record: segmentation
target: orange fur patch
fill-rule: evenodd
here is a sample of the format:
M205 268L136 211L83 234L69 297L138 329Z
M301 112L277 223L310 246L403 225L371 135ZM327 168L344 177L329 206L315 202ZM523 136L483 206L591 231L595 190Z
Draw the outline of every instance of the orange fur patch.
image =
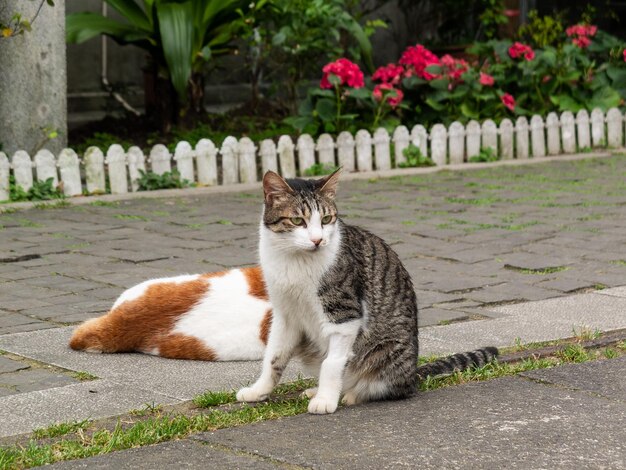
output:
M213 361L217 360L217 355L213 350L205 346L202 341L196 338L177 333L168 336L159 342L159 355L168 358L181 359L200 360Z
M266 346L268 339L270 330L272 322L272 309L268 309L264 316L260 326L260 339Z
M185 350L186 358L191 359L201 355L201 359L212 360L216 359L216 354L205 347L201 343L195 344L196 339L179 334L171 335L170 333L179 317L189 312L209 290L207 278L220 276L224 273L209 273L196 280L181 283L169 282L158 283L150 285L142 296L136 299L124 302L104 316L87 322L77 328L70 341L70 347L79 350L114 352L148 351L158 348L162 357L181 357L180 352ZM193 344L196 348L196 353L189 355ZM168 352L174 356L167 356Z
M260 299L267 301L269 300L261 268L258 266L247 268L242 268L242 271L248 283L249 287L249 294Z

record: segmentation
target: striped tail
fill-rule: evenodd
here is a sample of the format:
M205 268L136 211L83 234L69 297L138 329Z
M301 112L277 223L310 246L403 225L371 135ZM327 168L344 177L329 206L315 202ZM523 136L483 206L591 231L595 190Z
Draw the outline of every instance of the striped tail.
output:
M456 354L421 365L416 370L421 381L428 376L444 376L449 375L457 371L462 371L473 366L480 367L488 363L497 357L500 351L495 347L487 347L478 350Z

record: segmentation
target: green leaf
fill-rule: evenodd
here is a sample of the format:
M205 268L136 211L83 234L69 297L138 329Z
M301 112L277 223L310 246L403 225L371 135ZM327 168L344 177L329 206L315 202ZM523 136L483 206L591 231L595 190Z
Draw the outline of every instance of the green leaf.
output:
M613 66L612 65L607 68L606 72L609 78L611 79L613 88L626 88L626 70L625 68Z
M334 121L336 113L336 105L334 101L329 99L319 99L316 104L315 109L319 117L324 121Z
M354 37L358 44L361 52L362 58L370 72L374 72L374 66L372 58L372 46L368 37L359 23L346 13L346 15L350 18L347 23L346 26L347 31Z
M463 115L471 119L478 119L481 117L476 109L472 107L470 103L465 102L461 104L460 109Z
M620 104L621 100L621 96L615 89L608 87L597 90L594 94L593 94L587 106L591 109L598 107L605 111L612 107L616 107Z
M134 26L145 31L152 31L152 26L150 21L141 7L133 0L105 0L109 5L116 10L128 21Z
M194 35L193 20L193 11L191 3L158 3L157 8L157 14L159 22L163 52L169 71L171 81L180 99L186 101L188 84L192 71L192 55Z
M139 30L121 22L93 13L85 12L67 15L66 20L66 39L68 43L81 43L101 34L107 35L116 41L123 44L149 40L150 35L144 31Z
M445 107L443 104L436 101L429 97L425 101L430 107L437 111L441 111L445 109Z
M350 89L349 92L348 96L355 99L366 100L371 98L372 94L370 90L364 87L363 88L355 89Z
M561 94L559 95L550 97L551 101L558 106L560 111L567 111L576 112L584 107L579 103L571 96L567 94Z

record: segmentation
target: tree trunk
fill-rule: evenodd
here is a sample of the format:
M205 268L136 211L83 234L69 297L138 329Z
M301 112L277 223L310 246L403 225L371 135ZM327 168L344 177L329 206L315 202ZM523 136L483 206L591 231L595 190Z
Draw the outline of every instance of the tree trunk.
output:
M144 99L145 111L147 118L151 121L154 126L164 133L169 133L174 125L177 123L177 101L176 93L171 83L168 79L159 76L158 69L155 65L151 64L144 69Z

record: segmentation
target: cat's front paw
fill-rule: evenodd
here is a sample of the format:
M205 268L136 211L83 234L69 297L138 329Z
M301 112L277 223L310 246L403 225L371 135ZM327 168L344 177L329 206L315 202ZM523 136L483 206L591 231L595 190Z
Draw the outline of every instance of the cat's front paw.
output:
M336 411L338 404L337 400L330 400L326 398L315 396L309 403L308 408L308 412L312 414L328 414L333 413Z
M266 393L259 393L259 391L253 387L244 387L237 392L236 397L237 401L242 402L257 402L265 400L269 395Z

